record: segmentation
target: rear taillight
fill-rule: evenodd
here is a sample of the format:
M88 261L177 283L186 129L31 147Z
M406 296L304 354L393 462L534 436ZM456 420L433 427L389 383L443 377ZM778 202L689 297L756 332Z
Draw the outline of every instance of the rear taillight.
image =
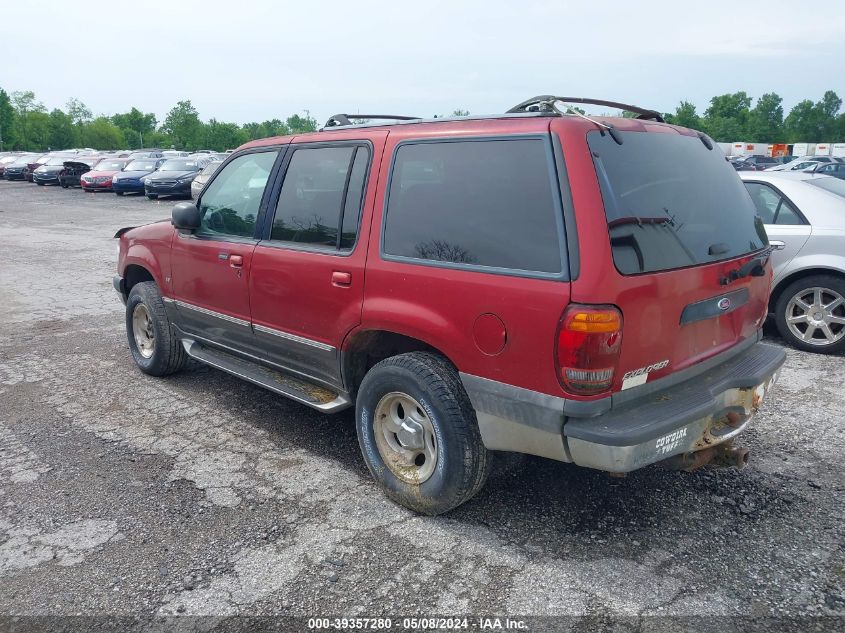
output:
M566 309L560 321L557 338L556 360L559 380L563 388L570 393L582 395L593 395L608 391L611 387L621 347L622 333L622 313L614 306L590 306L573 304Z

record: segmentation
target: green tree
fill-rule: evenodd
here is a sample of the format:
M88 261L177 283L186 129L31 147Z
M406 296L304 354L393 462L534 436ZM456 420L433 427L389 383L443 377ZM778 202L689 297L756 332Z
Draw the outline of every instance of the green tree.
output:
M73 97L66 102L67 113L75 125L80 126L90 121L93 116L91 110L82 102L78 99Z
M54 109L49 113L48 132L48 145L53 150L67 149L75 146L78 142L78 130L73 121L72 117L59 109Z
M316 119L310 116L310 112L306 110L305 113L305 117L302 117L297 114L292 115L286 119L285 124L289 134L303 133L316 131L318 125Z
M702 121L696 110L695 105L687 101L681 101L674 114L671 114L667 121L676 125L693 129L701 129L702 125Z
M705 110L702 125L705 132L717 141L725 141L729 142L744 138L747 134L747 126L750 113L751 99L743 90L737 93L720 95L712 98L709 107Z
M169 135L178 149L197 149L202 136L203 127L196 110L189 99L177 103L168 113L162 127L163 131Z
M205 126L205 143L207 148L219 151L235 148L249 140L244 132L237 124L231 123L219 122L212 117Z
M836 92L827 90L820 101L815 106L817 114L820 130L822 136L821 141L829 141L833 138L837 138L838 127L837 122L837 115L842 105L842 99L838 96Z
M748 121L748 133L750 141L771 143L780 141L783 137L783 115L782 98L775 93L766 93L759 98L754 108L750 111Z
M82 141L84 145L100 150L122 149L126 147L126 141L122 132L108 117L101 116L84 125L82 129Z
M16 123L16 113L9 96L1 87L0 89L0 152L9 147L13 147L16 139L15 133Z
M157 121L154 113L144 113L133 106L129 112L115 115L111 117L112 122L123 131L131 148L143 147L145 138L155 131Z
M818 142L821 138L821 133L819 129L817 118L817 112L815 106L811 100L805 99L795 105L787 116L784 122L784 126L786 137L788 142Z
M29 149L37 151L46 151L50 146L50 118L47 113L40 111L31 111L28 116Z
M17 114L16 119L20 148L25 149L29 149L31 140L30 126L32 113L42 113L46 110L42 103L36 101L34 92L30 91L14 91L11 96L11 100L14 105Z

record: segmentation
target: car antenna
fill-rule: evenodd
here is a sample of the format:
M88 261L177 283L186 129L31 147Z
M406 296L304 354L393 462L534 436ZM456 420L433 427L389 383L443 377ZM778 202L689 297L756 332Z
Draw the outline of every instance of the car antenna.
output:
M606 129L612 138L618 145L622 145L623 141L618 131L613 125L598 121L589 117L567 104L564 104L567 111L563 113L556 105L557 100L550 100L544 104L560 114L572 114L584 119L594 124L604 133L604 129Z

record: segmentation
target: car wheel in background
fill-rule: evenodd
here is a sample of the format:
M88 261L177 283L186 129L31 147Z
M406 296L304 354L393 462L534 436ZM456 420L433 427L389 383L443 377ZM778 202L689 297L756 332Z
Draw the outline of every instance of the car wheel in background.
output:
M805 351L824 353L835 353L845 350L845 279L830 275L816 275L801 279L791 284L780 293L775 310L776 324L781 335L792 346Z
M156 194L146 194L147 198L151 200L154 200L158 198L158 195Z
M115 191L116 195L119 196L123 196L124 194L124 192L120 191Z

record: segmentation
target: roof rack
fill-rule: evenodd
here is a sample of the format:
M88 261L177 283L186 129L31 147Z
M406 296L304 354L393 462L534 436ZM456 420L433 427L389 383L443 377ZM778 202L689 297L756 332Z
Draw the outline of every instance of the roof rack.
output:
M398 115L385 115L363 114L349 114L342 113L334 115L329 118L323 128L354 125L351 119L378 119L403 121L412 120L418 120L422 117Z
M652 120L659 122L666 122L658 111L641 108L633 105L610 101L589 98L575 97L566 97L550 95L539 95L531 98L509 109L506 113L535 112L555 112L553 104L558 101L566 103L577 103L603 106L616 108L637 114L637 119Z

